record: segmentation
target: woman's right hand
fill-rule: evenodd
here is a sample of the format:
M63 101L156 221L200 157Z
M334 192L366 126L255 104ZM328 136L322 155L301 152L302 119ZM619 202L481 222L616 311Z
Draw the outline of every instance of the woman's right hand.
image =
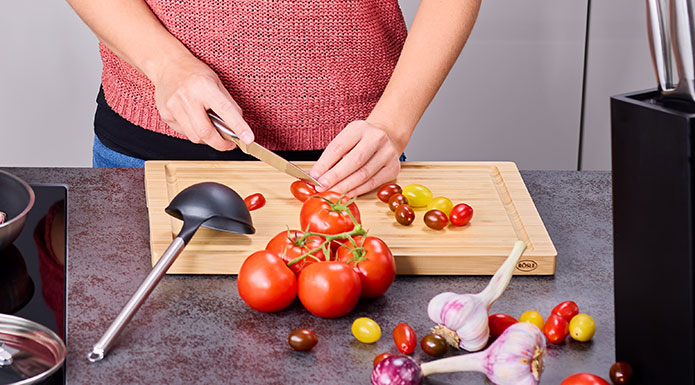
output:
M220 116L231 130L245 143L251 143L254 139L254 135L248 124L243 119L241 109L226 89L215 72L204 63L191 55L187 55L179 60L173 61L159 69L158 74L151 79L155 87L155 101L161 117L172 129L188 138L191 142L208 144L219 151L225 151L232 150L236 145L232 142L224 139L213 126L207 114L207 110L212 110Z

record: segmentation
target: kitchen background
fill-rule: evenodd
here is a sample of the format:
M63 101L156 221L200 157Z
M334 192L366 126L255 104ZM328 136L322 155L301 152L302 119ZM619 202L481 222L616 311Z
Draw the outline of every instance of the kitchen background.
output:
M628 0L595 1L587 0L496 0L483 2L476 26L462 54L439 93L420 122L406 151L409 160L514 160L521 169L561 169L610 170L610 130L609 97L614 94L655 87L646 31L646 12L644 1ZM0 33L3 43L0 55L0 166L20 166L86 167L91 165L92 122L101 69L96 39L64 0L5 1L0 7ZM419 2L402 0L401 4L407 21L412 21Z

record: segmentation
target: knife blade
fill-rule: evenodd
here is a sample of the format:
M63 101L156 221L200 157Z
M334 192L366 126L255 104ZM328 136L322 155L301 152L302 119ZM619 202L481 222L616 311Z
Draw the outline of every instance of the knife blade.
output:
M248 144L243 143L236 134L231 131L220 117L212 111L208 111L208 115L213 125L222 137L233 142L239 147L241 151L254 157L278 170L295 178L303 180L315 186L321 186L321 184L302 169L294 164L255 142Z

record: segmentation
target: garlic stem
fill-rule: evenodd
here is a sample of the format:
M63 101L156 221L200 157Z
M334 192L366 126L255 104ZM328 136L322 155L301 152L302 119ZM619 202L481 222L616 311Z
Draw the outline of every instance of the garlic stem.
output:
M526 244L522 241L518 239L515 243L511 252L505 261L496 272L485 289L479 294L489 311L491 306L502 294L508 285L512 277L515 268L522 254L526 248Z
M459 372L473 371L485 373L484 365L487 354L484 350L483 352L472 353L445 358L432 361L422 364L421 368L423 376L428 376L433 374Z

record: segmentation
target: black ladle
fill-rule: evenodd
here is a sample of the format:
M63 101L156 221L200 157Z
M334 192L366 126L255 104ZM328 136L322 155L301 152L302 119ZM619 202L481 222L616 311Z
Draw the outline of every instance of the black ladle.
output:
M250 214L242 198L233 190L226 186L211 181L190 186L177 194L165 210L170 215L183 221L183 227L137 290L88 355L89 361L94 362L103 359L117 337L188 243L200 226L222 231L246 234L251 234L255 233Z

